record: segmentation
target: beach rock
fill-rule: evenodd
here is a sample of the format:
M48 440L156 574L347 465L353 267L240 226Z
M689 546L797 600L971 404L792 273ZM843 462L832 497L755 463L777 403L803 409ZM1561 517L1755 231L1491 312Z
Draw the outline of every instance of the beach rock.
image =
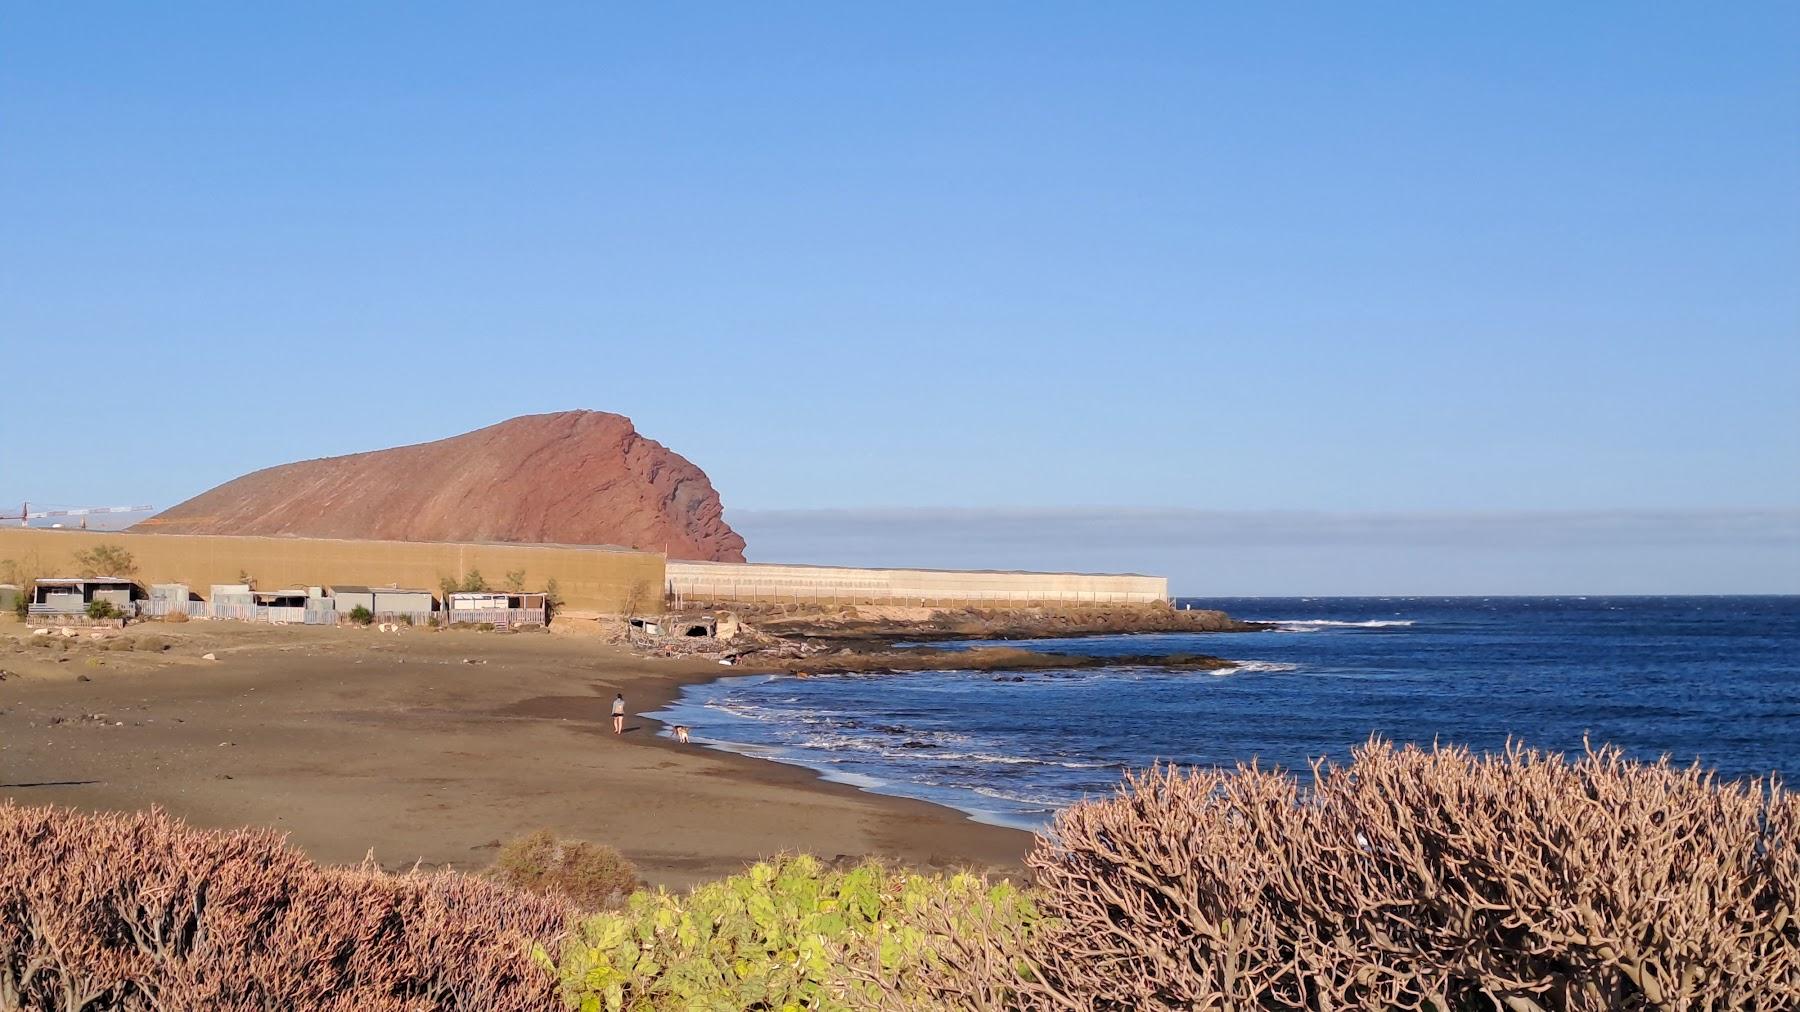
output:
M216 654L209 652L202 655L201 659L208 661L216 661L217 659Z
M662 552L676 559L743 562L745 542L724 520L722 505L706 474L688 460L638 433L628 418L607 412L571 411L521 417L461 435L417 445L280 465L239 477L138 524L133 530L155 533L260 535L416 541L472 541L623 546Z

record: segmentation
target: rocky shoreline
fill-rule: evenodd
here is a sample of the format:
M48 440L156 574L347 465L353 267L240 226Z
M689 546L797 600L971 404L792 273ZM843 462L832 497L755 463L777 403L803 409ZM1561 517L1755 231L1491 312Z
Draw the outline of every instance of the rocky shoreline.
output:
M1002 640L1064 638L1133 633L1220 633L1265 631L1274 627L1266 623L1241 622L1218 610L1181 610L1163 606L1092 606L979 609L943 609L855 608L787 614L775 608L745 616L763 630L773 634L849 644L885 644L921 640Z
M680 638L638 641L641 651L662 656L709 656L745 671L800 674L887 673L941 670L993 672L1121 666L1153 666L1183 670L1218 670L1235 663L1215 655L1192 653L1091 654L1076 650L1050 652L998 646L946 650L944 642L1064 639L1106 635L1162 633L1229 633L1267 630L1269 624L1241 622L1220 611L1184 610L1150 606L1005 609L813 608L767 606L736 611L730 618L730 640ZM683 619L665 619L665 624L678 629L688 623Z
M845 651L812 658L792 658L753 666L757 671L783 672L799 676L858 673L887 674L923 671L965 671L985 673L1113 667L1153 666L1165 669L1203 671L1235 667L1234 662L1214 656L1186 653L1163 655L1152 654L1120 656L1036 651L1007 647L987 647L965 650L949 650L920 647L870 652Z

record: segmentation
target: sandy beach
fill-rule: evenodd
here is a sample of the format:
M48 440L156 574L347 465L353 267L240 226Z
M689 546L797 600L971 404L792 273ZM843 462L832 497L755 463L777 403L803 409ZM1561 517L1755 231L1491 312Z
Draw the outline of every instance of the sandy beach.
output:
M806 851L825 857L873 854L920 866L974 866L1015 874L1031 839L1026 833L977 824L954 811L823 782L806 770L658 739L656 722L633 716L623 737L611 735L607 715L614 692L623 692L632 713L654 711L686 684L718 677L722 668L706 659L642 659L594 637L420 630L389 634L356 628L265 627L219 622L134 626L99 642L87 635L46 646L23 625L0 626L0 797L108 811L158 806L204 827L276 827L319 862L353 863L370 854L383 866L483 867L503 840L539 828L619 847L652 883L678 887L733 872L749 861L781 851Z

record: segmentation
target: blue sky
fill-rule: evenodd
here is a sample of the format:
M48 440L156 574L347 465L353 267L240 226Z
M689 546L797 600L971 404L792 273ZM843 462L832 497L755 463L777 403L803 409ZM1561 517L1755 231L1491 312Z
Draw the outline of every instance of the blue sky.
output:
M1142 511L1532 517L1785 515L1800 507L1800 12L1794 4L1158 5L721 5L632 13L584 5L218 5L6 5L0 16L0 336L10 422L79 411L81 440L65 450L10 438L0 445L0 496L65 503L174 502L261 465L443 437L521 413L584 407L618 411L707 469L751 537L764 525L782 552L835 561L841 541L793 539L788 510L853 511L893 563L940 557L954 540L888 526L893 509L988 512L1103 510L1128 531ZM1620 547L1540 575L1573 591L1635 573L1626 589L1800 590L1797 543L1779 518L1773 556L1761 540L1709 555L1706 580L1672 543ZM1291 592L1323 591L1298 535L1244 570ZM1391 591L1442 582L1445 557L1392 551ZM1220 577L1219 557L1201 549L1177 565L1177 586ZM1046 566L1071 555L1056 523L1038 529ZM1506 574L1474 567L1458 585L1479 593ZM1161 538L1116 556L1132 569Z

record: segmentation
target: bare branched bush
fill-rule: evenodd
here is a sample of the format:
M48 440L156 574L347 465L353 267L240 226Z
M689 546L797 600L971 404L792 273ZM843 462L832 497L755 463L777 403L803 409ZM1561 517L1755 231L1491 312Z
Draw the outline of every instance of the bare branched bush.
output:
M1600 748L1574 760L1513 746L1497 756L1370 742L1347 765L1317 764L1310 783L1251 765L1228 771L1159 769L1129 776L1116 798L1067 809L1027 861L1037 880L1039 920L1025 933L972 934L952 929L972 916L968 908L946 909L935 919L937 958L926 963L931 991L944 1007L1109 1010L1237 1009L1567 1012L1800 1008L1800 800L1771 782L1723 783L1702 769L1629 762L1614 748Z
M201 1009L246 1012L274 1009L382 1010L543 1010L557 1007L555 980L533 960L533 939L549 944L566 930L570 913L563 904L452 873L390 875L375 868L319 869L268 831L206 832L190 828L160 812L101 816L0 804L0 1008L76 1012L83 1010Z

